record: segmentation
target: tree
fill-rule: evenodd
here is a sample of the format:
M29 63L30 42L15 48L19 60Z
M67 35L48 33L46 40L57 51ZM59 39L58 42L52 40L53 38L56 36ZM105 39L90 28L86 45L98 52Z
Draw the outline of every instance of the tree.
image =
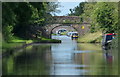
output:
M97 2L96 8L94 12L95 17L97 24L98 22L98 26L101 30L102 28L102 31L106 33L107 32L108 33L115 32L115 31L117 28L117 17L118 19L117 15L116 17L117 11L116 3L102 2L98 3Z
M57 12L56 8L58 7L57 3L47 2L20 2L22 3L16 2L4 2L2 6L4 9L2 11L3 17L2 15L3 28L2 26L3 32L3 38L4 36L5 40L8 40L14 35L19 37L26 38L28 34L29 32L30 34L30 30L31 26L35 25L44 26L48 18L52 16L51 13ZM49 10L48 8L49 6Z
M75 9L70 9L70 14L67 15L71 16L79 16L84 13L84 6L86 3L87 2L82 2L77 6L73 8Z
M104 32L115 32L117 30L118 18L118 3L112 2L82 2L84 3L80 3L79 6L75 7L74 9L70 9L71 13L67 15L81 16L79 17L84 20L82 21L84 22L89 22L91 24L91 28L90 31L93 32L100 30L102 30Z
M10 39L13 35L12 31L14 26L15 26L16 21L17 22L15 13L13 11L17 6L17 4L13 4L13 6L11 3L7 4L9 3L4 3L3 2L2 7L3 8L5 9L2 9L2 33L4 38L4 40L6 40ZM11 7L11 5L12 5L12 6Z

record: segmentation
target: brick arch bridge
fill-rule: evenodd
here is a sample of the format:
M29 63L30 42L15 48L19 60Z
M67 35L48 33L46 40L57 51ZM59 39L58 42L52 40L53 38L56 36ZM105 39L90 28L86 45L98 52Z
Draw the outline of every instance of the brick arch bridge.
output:
M56 28L56 27L63 26L70 26L74 28L78 33L80 36L81 36L88 32L89 30L89 26L91 25L87 23L84 23L80 24L50 24L46 26L45 25L46 33L47 34L49 38L51 38L52 30ZM84 26L84 29L82 29L82 26Z
M86 33L90 30L90 26L92 26L90 24L84 21L82 21L80 17L76 16L53 16L51 20L50 18L47 23L43 28L45 32L43 32L47 34L44 34L47 36L45 37L51 38L52 30L56 28L56 27L63 26L70 26L74 28L78 33L80 36L84 35ZM82 29L82 26L84 26L84 29Z
M54 28L53 27L52 34L54 34L58 33L59 30L65 30L69 32L73 31L77 31L71 26L59 26Z

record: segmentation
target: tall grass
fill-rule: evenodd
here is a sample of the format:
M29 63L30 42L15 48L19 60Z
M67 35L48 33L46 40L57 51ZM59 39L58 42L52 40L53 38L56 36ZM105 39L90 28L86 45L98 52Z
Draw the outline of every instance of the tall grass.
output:
M87 43L100 43L102 39L102 32L100 31L93 33L88 33L83 36L81 36L78 40L78 42Z

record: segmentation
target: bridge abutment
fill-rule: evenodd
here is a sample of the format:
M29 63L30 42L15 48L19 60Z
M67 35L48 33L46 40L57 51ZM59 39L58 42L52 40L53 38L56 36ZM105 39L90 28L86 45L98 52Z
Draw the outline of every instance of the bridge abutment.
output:
M77 32L78 32L79 36L83 36L84 35L88 32L89 32L90 28L90 24L88 23L84 23L80 24L49 24L44 27L45 31L46 29L46 34L48 38L51 38L52 33L52 29L53 30L58 27L63 26L73 27ZM82 28L83 26L84 28L85 29Z

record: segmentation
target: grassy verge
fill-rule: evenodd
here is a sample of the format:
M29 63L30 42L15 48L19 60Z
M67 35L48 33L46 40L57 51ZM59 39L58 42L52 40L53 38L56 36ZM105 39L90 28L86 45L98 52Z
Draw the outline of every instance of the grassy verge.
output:
M7 42L3 41L2 42L2 49L9 48L14 48L22 46L23 44L36 43L61 43L61 41L60 40L52 39L44 38L42 37L41 39L33 40L26 40L16 37L14 38L13 38Z
M34 42L38 42L45 43L61 43L61 40L52 39L44 38L40 39L42 40L34 40Z
M83 36L78 39L78 42L85 43L100 43L102 39L102 32L98 31L100 32L91 33L87 33L87 34Z
M5 49L8 48L6 49L10 48L8 49L19 47L23 45L24 44L32 43L34 41L30 40L26 40L16 37L12 37L9 41L5 42L7 41L2 40L2 49Z
M7 49L11 48L15 48L23 45L23 43L9 43L3 42L2 45L2 49L6 49L7 47Z

